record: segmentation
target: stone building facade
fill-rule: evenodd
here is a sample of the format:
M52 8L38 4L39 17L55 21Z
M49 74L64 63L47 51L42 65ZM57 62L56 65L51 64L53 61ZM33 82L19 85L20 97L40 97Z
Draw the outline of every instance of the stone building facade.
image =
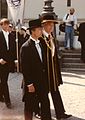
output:
M61 19L62 17L63 19L64 14L67 12L70 7L74 7L76 11L76 14L77 18L82 19L84 19L85 17L84 10L85 12L85 0L53 0L52 6L54 7L54 12L59 16L57 17ZM44 0L25 0L25 4L24 15L24 19L35 18L37 18L40 13L41 15L42 10L43 12ZM0 0L0 18L8 16L6 17L10 18L10 12L9 12L7 7L6 0Z

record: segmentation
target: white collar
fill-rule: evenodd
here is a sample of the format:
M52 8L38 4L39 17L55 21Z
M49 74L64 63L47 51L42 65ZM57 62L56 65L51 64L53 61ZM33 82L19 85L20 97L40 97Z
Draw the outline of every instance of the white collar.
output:
M4 34L8 34L9 36L9 34L8 30L7 32L2 29L2 30Z
M49 34L44 30L43 29L43 33L48 39Z
M31 39L36 43L34 44L38 44L40 41L37 39L36 41L31 35L30 38Z

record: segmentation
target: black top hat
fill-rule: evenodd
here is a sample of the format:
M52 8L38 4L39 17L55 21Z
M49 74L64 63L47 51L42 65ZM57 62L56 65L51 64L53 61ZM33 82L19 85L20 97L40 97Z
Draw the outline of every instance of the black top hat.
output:
M54 22L55 24L58 23L56 19L55 19L53 15L45 15L40 19L42 19L42 23L49 22Z
M26 29L31 29L35 28L42 27L41 22L41 20L40 19L36 19L34 20L30 20L29 23L29 28Z

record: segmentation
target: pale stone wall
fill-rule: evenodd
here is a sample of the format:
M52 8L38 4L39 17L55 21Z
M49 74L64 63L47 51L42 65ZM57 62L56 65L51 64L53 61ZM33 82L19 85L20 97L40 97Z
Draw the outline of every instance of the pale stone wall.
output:
M25 0L25 6L24 19L35 18L37 18L40 13L41 15L42 10L43 12L44 0ZM52 5L54 8L55 13L58 15L58 18L63 18L63 17L67 12L69 8L67 8L67 0L53 0L54 2L53 1ZM77 18L81 19L79 18L85 18L85 12L84 14L85 8L85 0L72 0L72 6L70 7L74 7L76 11L75 13L76 13ZM8 14L8 15L10 19L10 14Z
M40 15L43 9L44 1L45 0L26 0L25 5L26 6L25 9L25 13L24 18L34 18L38 17L39 13ZM63 18L63 17L68 10L70 8L67 8L67 0L53 0L54 2L53 1L52 5L54 8L55 13L57 14L59 18ZM72 6L70 7L74 7L76 11L77 12L75 12L77 17L80 18L85 18L85 12L84 14L85 8L85 0L72 0Z
M24 18L27 18L25 19L30 18L38 18L38 15L41 14L41 13L43 9L43 2L44 4L43 0L26 0L25 5L25 11Z
M62 18L68 10L70 8L68 7L67 9L67 0L54 0L53 4L54 8L56 14L58 14L59 18ZM76 12L75 11L77 18L81 19L79 18L84 18L85 20L85 12L84 14L85 8L85 0L72 0L71 4L72 2L71 6L72 5L71 7L75 8Z

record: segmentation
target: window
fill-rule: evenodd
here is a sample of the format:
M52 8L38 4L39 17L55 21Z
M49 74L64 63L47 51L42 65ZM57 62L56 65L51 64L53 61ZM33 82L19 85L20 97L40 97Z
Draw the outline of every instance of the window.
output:
M71 7L71 0L67 0L67 7Z
M8 17L7 16L7 12L8 14L7 8L7 4L6 0L0 0L0 18Z

